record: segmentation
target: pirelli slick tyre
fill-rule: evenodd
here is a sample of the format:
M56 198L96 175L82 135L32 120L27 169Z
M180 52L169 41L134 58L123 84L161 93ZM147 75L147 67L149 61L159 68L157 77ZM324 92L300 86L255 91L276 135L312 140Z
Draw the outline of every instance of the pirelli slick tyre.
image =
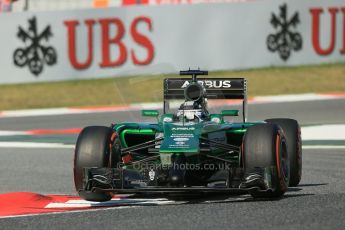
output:
M252 192L251 195L256 198L258 197L275 198L282 196L287 190L289 182L289 165L285 138L279 126L272 124L258 124L248 128L244 137L243 144L243 158L245 177L252 175L258 175L264 183L265 176L269 175L269 189L265 192Z
M279 125L282 129L284 133L286 140L290 164L290 179L289 186L297 186L300 182L302 174L302 158L301 135L301 130L299 125L297 121L292 119L280 118L282 119L270 119L266 120L266 122Z
M111 128L99 126L91 126L83 129L79 135L77 141L75 150L74 163L74 181L76 190L81 198L91 201L107 201L111 199L111 194L100 192L89 192L83 191L83 175L85 167L108 167L111 156L111 140L113 132Z

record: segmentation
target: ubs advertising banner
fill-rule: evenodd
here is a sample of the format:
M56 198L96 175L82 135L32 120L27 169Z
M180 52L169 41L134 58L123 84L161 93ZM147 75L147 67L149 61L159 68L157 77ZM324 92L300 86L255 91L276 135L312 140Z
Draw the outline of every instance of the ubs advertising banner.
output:
M345 62L345 2L341 0L291 0L287 1L275 0L263 0L240 3L188 5L145 6L86 10L48 12L8 13L0 14L0 84L51 81L113 77L137 74L147 74L174 73L181 69L198 68L214 71L220 70L243 69L270 66L286 66L338 62Z

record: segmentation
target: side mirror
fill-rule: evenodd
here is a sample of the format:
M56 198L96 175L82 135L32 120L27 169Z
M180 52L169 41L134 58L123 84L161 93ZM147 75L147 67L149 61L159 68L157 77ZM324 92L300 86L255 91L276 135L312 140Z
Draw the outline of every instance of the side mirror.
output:
M157 110L142 110L142 116L151 117L158 117L159 115L159 111Z
M239 110L222 110L221 114L223 117L226 116L239 116Z

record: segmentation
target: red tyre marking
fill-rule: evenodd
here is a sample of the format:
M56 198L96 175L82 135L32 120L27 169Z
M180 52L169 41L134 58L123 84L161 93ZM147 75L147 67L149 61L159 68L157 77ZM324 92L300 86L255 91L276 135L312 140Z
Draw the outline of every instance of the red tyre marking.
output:
M277 134L276 139L276 162L278 174L278 177L280 180L281 176L280 164L280 160L279 156L280 154L279 150L280 142L279 143L280 138L279 134Z
M112 149L112 144L117 136L117 133L115 132L114 131L110 139L110 153Z
M114 131L111 137L111 141L114 141L117 136L117 133L115 132Z
M110 141L109 148L111 153L112 148L112 144L116 137L116 132L113 132L111 136Z

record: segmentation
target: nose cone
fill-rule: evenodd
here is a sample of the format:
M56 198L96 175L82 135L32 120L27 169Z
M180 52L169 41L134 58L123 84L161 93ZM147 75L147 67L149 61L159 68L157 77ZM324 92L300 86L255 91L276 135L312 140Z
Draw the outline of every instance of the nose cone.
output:
M166 123L164 126L164 140L160 147L160 152L163 153L199 153L199 128L195 125L185 125L185 126L177 124Z
M169 181L170 185L175 186L181 186L185 184L186 165L186 157L183 155L174 155L172 158L173 163L170 168L169 171Z

